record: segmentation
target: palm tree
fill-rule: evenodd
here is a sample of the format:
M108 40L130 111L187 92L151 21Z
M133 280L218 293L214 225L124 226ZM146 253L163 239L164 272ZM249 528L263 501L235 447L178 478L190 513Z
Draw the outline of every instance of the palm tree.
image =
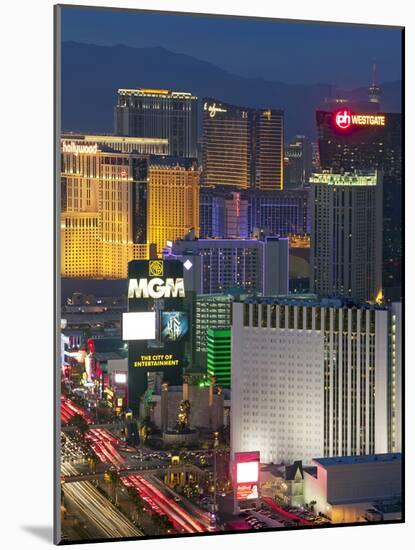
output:
M88 457L88 461L90 468L91 472L95 474L96 472L97 465L101 462L100 461L97 456L94 453L90 453Z
M113 470L112 469L109 473L109 477L111 482L112 490L112 497L115 503L115 505L118 505L118 498L119 478L120 480L119 475L117 471Z
M139 522L139 520L142 516L144 509L143 501L139 496L134 488L128 486L127 492L129 497L130 507L130 514L133 520L134 521Z

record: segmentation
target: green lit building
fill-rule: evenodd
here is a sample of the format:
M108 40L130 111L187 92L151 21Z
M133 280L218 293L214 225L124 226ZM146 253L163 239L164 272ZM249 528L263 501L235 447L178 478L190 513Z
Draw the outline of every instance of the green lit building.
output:
M195 333L195 361L200 372L206 372L207 366L207 338L208 330L212 328L229 328L232 323L232 304L235 298L230 294L205 294L196 296Z
M207 371L209 376L215 377L216 383L220 387L230 388L231 376L231 330L229 326L228 328L214 328L208 329L207 338Z

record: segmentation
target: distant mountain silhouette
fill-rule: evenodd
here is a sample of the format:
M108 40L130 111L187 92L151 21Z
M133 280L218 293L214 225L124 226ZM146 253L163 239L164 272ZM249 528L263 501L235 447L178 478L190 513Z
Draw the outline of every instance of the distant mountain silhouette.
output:
M232 74L210 63L182 54L177 54L163 48L134 48L121 45L111 46L101 46L64 41L62 45L62 129L86 132L113 132L113 108L116 102L116 92L118 88L130 88L143 87L190 91L200 97L209 96L244 106L277 108L285 110L285 137L290 138L297 133L315 136L315 109L328 97L348 97L361 100L367 99L367 88L342 93L329 84L288 84L271 79L274 75L269 75L269 79L244 77ZM382 109L388 112L400 111L401 85L400 81L383 84Z

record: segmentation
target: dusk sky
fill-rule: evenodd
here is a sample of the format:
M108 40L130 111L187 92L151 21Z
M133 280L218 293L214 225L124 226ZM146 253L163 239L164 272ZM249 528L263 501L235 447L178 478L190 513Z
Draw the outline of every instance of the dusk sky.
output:
M182 16L110 10L67 8L62 10L62 40L104 45L122 44L135 47L164 47L176 53L183 53L214 64L226 70L243 76L258 77L290 83L328 83L347 88L366 86L371 79L372 65L377 62L378 82L401 80L401 30L396 28L385 28L346 26L335 24L311 24L197 16Z

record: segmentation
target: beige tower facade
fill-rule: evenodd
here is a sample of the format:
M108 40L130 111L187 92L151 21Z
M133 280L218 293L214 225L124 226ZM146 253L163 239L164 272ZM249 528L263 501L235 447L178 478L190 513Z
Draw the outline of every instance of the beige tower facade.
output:
M64 139L62 141L61 173L61 277L118 279L127 277L127 265L130 260L148 258L150 253L149 241L137 242L134 238L134 221L135 195L140 184L146 184L137 180L137 166L143 155L118 151L112 148L109 138L105 143L82 139ZM143 141L138 141L136 150L140 151Z
M156 244L157 255L161 256L163 247L166 247L168 241L173 241L184 238L190 230L194 230L195 237L199 237L199 204L200 172L195 162L189 159L178 159L174 157L151 157L149 167L147 232L149 242Z

